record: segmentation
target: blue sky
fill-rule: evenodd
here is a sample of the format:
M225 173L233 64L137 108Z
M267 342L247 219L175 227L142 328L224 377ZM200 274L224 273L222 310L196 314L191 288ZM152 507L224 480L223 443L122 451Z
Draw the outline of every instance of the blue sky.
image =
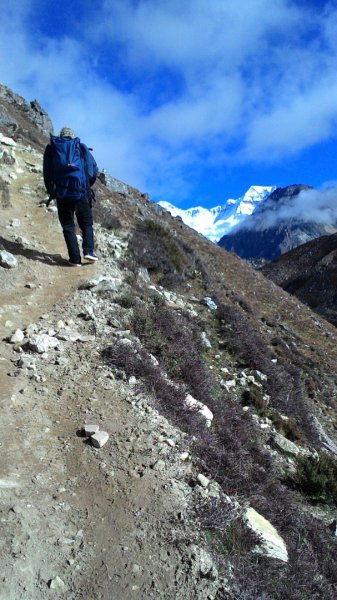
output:
M167 200L182 208L199 205L209 207L224 203L228 197L238 198L252 185L284 185L302 183L320 187L336 182L337 100L337 1L291 0L98 0L59 0L53 3L45 0L13 0L0 6L0 81L29 100L36 98L49 113L57 131L64 125L72 127L87 144L93 147L99 166L114 176L148 193L153 200Z

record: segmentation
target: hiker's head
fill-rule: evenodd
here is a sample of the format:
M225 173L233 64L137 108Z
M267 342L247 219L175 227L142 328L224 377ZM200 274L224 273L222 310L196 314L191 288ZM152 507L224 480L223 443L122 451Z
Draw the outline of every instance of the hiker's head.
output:
M67 127L63 127L60 132L59 137L65 138L69 138L73 139L76 137L74 131Z

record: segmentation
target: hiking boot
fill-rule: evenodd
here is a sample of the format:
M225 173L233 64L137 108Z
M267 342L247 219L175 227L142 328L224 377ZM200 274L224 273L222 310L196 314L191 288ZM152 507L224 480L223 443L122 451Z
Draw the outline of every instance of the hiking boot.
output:
M84 258L90 262L94 262L98 261L98 257L93 253L88 253L84 255Z

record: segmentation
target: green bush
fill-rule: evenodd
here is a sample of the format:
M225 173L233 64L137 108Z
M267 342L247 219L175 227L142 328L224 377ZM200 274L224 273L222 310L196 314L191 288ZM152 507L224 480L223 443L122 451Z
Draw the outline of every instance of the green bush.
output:
M322 502L326 504L332 504L337 505L337 460L325 452L321 452L317 457L297 457L297 471L290 481L293 486L298 489L307 496L314 502Z
M252 387L243 391L241 397L243 405L250 405L255 407L259 411L265 409L267 405L266 401L263 397L263 395L258 387Z

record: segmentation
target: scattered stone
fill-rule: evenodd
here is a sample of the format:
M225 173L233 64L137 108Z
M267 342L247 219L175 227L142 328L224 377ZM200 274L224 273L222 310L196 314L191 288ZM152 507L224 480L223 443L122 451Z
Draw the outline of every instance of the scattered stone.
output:
M12 512L14 512L16 514L22 514L24 511L23 507L19 505L13 505L11 508Z
M266 375L261 372L257 370L255 370L255 375L262 381L267 381L268 379L267 375Z
M200 335L201 342L204 348L207 349L211 349L212 347L211 343L207 337L207 336L206 332L202 331Z
M289 440L279 433L275 433L273 439L273 443L277 449L285 453L290 454L294 456L303 455L310 455L310 451L300 447L296 444L290 440Z
M10 328L12 329L14 325L14 323L12 321L8 320L5 322L5 326L6 328Z
M137 564L134 564L132 568L132 570L134 574L138 574L142 572L142 570L143 570L141 566Z
M153 465L153 469L158 471L162 471L164 470L166 466L165 461L161 460L159 460Z
M27 369L35 371L36 369L35 359L28 355L22 355L19 361L18 362L18 366L23 369Z
M98 431L98 432L91 436L91 440L94 447L99 448L103 447L105 445L109 438L109 434L106 432L102 431Z
M85 281L81 283L78 289L81 290L89 290L93 288L99 284L100 282L105 280L105 278L103 277L99 277L101 278L92 279Z
M91 335L87 334L89 335L79 335L77 341L84 343L89 342L95 341L95 335Z
M79 332L70 330L68 329L62 329L57 332L56 337L58 340L74 342L78 341L80 336Z
M259 553L271 558L277 559L283 562L288 562L288 552L284 541L278 533L274 526L261 515L252 508L250 506L246 511L246 520L248 527L258 535L261 539L261 545L255 548L255 552Z
M25 288L32 289L36 289L37 285L36 287L36 284L29 282L25 284Z
M0 135L0 143L6 146L15 147L16 147L16 142L11 138L4 136L1 132Z
M22 236L16 236L14 241L21 246L29 246L30 244L30 243L27 239Z
M233 388L236 386L236 380L234 379L230 380L228 380L226 381L222 380L220 383L221 386L225 388L228 392Z
M217 306L215 302L209 297L204 297L201 301L202 304L206 305L209 309L209 310L213 311L217 310Z
M29 340L29 345L32 350L36 352L41 354L51 349L55 348L59 346L59 340L54 337L50 336L46 334L41 334L37 335L33 335Z
M0 265L5 268L9 268L7 269L13 268L17 266L17 259L10 253L4 250L0 250Z
M203 404L199 401L194 398L189 394L185 397L185 404L187 408L192 409L197 409L197 412L204 418L206 422L206 426L209 427L211 426L214 416L213 414L207 406Z
M128 384L132 387L136 385L137 381L136 377L135 376L131 376L128 381Z
M99 425L93 424L85 424L82 429L83 429L84 434L88 437L92 436L98 432L99 430Z
M205 488L207 488L209 485L210 481L207 477L202 474L198 474L197 479L201 486Z
M11 219L10 219L9 223L10 227L16 228L14 227L20 227L21 225L21 221L19 219L15 218Z
M195 546L192 553L192 559L193 557L195 567L199 574L202 578L206 578L215 581L218 577L218 571L215 565L211 556L203 549L199 547Z
M180 454L180 460L185 461L189 458L189 454L187 451Z
M25 336L24 335L23 331L20 329L16 329L14 333L11 337L9 342L14 344L17 343L21 343L24 339Z
M106 280L101 282L93 288L92 287L92 291L97 292L116 292L118 291L118 287L115 281L110 280Z
M60 590L60 591L65 589L65 584L63 580L58 576L55 577L55 578L49 581L49 588L55 590Z
M150 278L148 270L146 267L142 267L138 269L138 279L142 282L146 284L150 282Z

